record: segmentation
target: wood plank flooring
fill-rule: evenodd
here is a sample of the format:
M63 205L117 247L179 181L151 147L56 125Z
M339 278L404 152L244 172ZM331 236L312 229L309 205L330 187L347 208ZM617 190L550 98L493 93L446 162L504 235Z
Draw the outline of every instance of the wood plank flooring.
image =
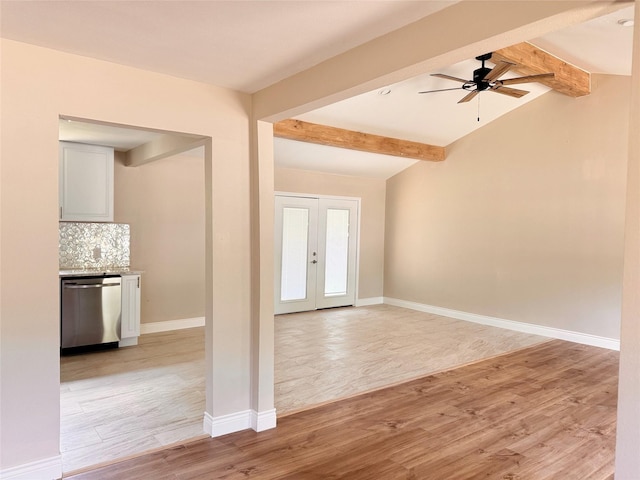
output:
M555 340L477 363L287 416L279 420L278 428L260 433L245 431L213 439L201 440L70 477L69 480L133 480L244 479L249 478L291 480L363 479L380 480L409 479L460 480L464 479L597 480L611 479L613 475L617 392L618 352Z
M430 374L546 341L547 338L387 305L377 305L366 307L322 310L277 316L275 322L275 405L279 416L316 405Z
M540 337L385 305L334 309L278 316L275 321L275 404L279 416L313 406L493 356L547 340ZM63 471L68 472L168 445L203 434L204 392L204 328L143 335L138 346L109 351L61 358L61 440Z
M165 332L142 336L137 346L61 358L61 449L64 473L70 471L168 445L204 434L202 423L205 406L204 379L204 328L196 328L170 332Z

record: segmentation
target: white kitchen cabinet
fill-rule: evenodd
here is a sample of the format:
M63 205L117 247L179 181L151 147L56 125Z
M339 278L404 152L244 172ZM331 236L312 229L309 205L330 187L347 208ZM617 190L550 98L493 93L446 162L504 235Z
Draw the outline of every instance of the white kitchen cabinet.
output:
M60 220L65 221L107 222L113 222L114 159L114 149L109 147L81 144L69 142L59 142L59 190Z
M137 274L121 275L121 339L118 346L124 346L137 345L140 331L141 275Z

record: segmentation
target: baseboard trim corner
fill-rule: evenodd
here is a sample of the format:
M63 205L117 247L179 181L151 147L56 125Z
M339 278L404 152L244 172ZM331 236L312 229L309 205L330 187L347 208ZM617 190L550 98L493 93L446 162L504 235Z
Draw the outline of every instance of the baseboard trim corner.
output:
M382 304L384 303L384 297L367 297L369 298L356 299L355 306L358 307L368 306Z
M550 327L503 319L460 311L388 297L384 297L384 303L386 304L439 315L457 319L536 335L557 339L614 350L620 350L620 341L616 339Z
M60 455L5 469L0 470L0 478L4 480L46 480L61 479L63 474L62 471L62 459Z
M252 410L251 424L251 428L257 432L259 432L275 428L277 421L276 412L276 408L260 412Z
M203 428L205 432L212 437L216 437L252 428L252 410L246 410L240 412L214 417L207 412L204 413Z
M179 319L160 322L144 323L140 324L140 334L146 334L163 332L197 327L201 327L205 325L205 317L195 317L193 318Z
M130 338L121 339L118 344L119 348L125 347L138 345L138 337L128 337Z

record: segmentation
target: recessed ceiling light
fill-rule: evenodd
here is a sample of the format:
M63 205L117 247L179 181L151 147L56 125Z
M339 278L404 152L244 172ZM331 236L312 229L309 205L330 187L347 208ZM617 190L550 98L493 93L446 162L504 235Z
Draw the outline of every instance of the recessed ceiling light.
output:
M391 89L389 88L384 88L378 91L379 96L380 95L387 95L391 93Z
M634 20L632 19L622 19L617 21L618 24L624 27L630 27L634 26Z

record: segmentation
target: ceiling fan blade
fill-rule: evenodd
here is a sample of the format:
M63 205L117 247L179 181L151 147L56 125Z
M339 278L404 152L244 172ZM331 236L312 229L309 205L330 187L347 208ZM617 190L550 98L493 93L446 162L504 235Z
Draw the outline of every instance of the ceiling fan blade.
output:
M528 91L521 90L508 87L497 86L489 89L488 90L498 93L516 98L519 98L529 93Z
M545 73L543 74L539 74L507 79L500 80L499 82L503 85L509 85L523 83L536 82L545 79L551 79L555 77L555 73Z
M493 69L485 76L483 80L487 82L493 81L505 73L515 65L515 64L509 62L499 61Z
M465 80L460 78L451 76L449 75L437 73L433 74L430 75L432 76L447 79L463 83L467 83L471 81L468 80Z
M441 89L426 91L422 91L418 92L419 94L430 93L447 91L460 90L464 88L462 87L456 87L454 88Z
M464 97L459 101L456 103L463 103L468 102L474 98L479 92L479 90L474 90Z

